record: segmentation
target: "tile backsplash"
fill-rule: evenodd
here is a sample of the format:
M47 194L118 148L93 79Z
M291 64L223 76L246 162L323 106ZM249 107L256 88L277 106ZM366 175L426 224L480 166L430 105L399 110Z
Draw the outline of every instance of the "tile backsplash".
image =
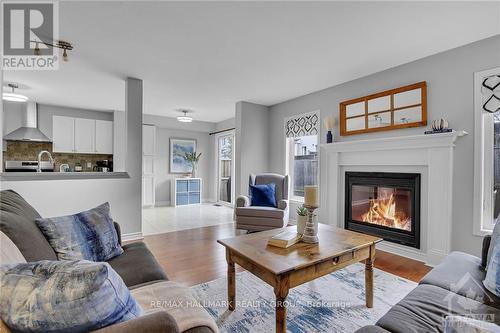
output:
M93 167L96 163L96 161L105 160L113 161L113 155L103 154L90 154L68 153L52 153L52 143L43 142L32 142L8 141L6 151L4 151L3 156L4 161L9 160L27 160L36 161L40 151L45 150L50 151L55 161L55 171L59 171L59 166L62 164L69 164L72 170L77 162L83 167L83 171L92 171ZM92 164L90 168L86 167L88 163ZM47 156L44 156L43 160L47 160Z

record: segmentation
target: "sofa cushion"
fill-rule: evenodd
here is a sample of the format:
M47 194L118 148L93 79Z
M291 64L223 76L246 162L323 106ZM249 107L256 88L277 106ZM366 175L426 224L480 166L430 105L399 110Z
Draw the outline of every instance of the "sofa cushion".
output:
M500 244L500 213L498 217L497 217L495 225L492 232L491 237L490 244L487 257L487 261L485 267L487 268L491 259L493 252L493 250L497 244Z
M471 318L464 316L448 316L445 321L444 328L444 333L500 333L500 326L497 325L491 322L484 321Z
M249 207L240 207L236 208L236 215L239 216L259 217L268 218L281 219L284 217L285 211L277 208L271 207L263 207L251 206Z
M471 315L478 314L481 318L491 320L497 323L500 321L500 310L489 306L474 300L433 285L422 284L409 293L406 297L389 310L377 323L377 325L391 332L400 333L443 332L444 318L448 315Z
M466 297L471 298L495 307L500 308L500 298L496 296L485 288L482 282L485 278L486 273L481 266L481 260L474 256L460 252L452 252L444 259L442 263L437 266L432 270L421 280L420 284L426 284L438 286L444 289L452 291Z
M369 326L365 326L355 331L355 333L390 333L390 332L378 326L372 325L367 325Z
M1 292L0 299L0 316L13 331L46 332L85 332L139 317L143 314L142 310L118 275L107 263L101 262L97 263L88 261L43 261L12 265L3 265L0 269Z
M484 281L483 282L484 286L491 292L497 296L500 296L500 242L497 243L494 249L489 249L492 253L488 267L488 270Z
M18 248L27 261L52 260L57 260L56 254L35 223L35 220L40 217L37 211L30 205L18 194L11 190L5 190L0 192L0 230L6 234Z
M72 215L49 218L42 218L36 219L36 224L45 236L56 253L59 260L78 260L82 259L97 262L102 261L106 261L123 253L113 221L110 215L110 208L108 203L104 203L98 207Z
M9 264L26 263L26 261L22 254L17 247L4 233L0 231L0 264L4 265Z
M167 280L167 277L163 270L147 247L141 242L135 242L123 246L123 254L108 261L114 270L118 273L129 288L135 286L159 280Z

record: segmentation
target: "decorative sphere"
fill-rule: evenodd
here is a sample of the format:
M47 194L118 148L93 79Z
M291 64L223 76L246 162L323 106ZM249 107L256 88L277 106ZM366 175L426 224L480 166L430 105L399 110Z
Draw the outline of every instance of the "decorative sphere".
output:
M432 121L432 122L431 126L434 131L441 131L447 129L448 129L449 126L448 121L442 118Z

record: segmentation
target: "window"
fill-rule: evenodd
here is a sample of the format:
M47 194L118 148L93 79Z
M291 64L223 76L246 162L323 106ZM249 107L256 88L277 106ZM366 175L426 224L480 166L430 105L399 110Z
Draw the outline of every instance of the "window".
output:
M304 186L311 185L318 185L318 139L317 135L312 135L310 136L306 136L290 138L287 138L288 153L290 157L289 162L288 173L290 177L291 195L291 199L299 201L303 201L304 195Z
M500 213L500 113L499 109L500 101L500 68L497 68L481 72L475 73L475 113L474 117L475 121L474 178L474 234L479 235L483 235L489 233L493 228L495 217Z
M304 186L311 185L318 185L319 175L319 153L318 149L319 119L319 112L312 112L305 114L299 115L285 120L286 145L286 174L288 174L290 179L290 199L296 201L303 202L304 198Z

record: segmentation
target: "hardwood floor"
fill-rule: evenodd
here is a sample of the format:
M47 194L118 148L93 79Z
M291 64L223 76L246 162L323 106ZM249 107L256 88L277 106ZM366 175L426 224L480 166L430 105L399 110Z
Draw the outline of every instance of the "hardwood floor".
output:
M216 243L217 239L231 237L238 234L243 234L244 231L234 229L234 224L225 224L147 236L144 241L167 273L169 279L183 284L187 286L191 286L217 279L226 277L227 269L224 247ZM413 281L418 282L431 268L420 262L378 250L374 266L380 269ZM244 270L237 266L237 272Z

